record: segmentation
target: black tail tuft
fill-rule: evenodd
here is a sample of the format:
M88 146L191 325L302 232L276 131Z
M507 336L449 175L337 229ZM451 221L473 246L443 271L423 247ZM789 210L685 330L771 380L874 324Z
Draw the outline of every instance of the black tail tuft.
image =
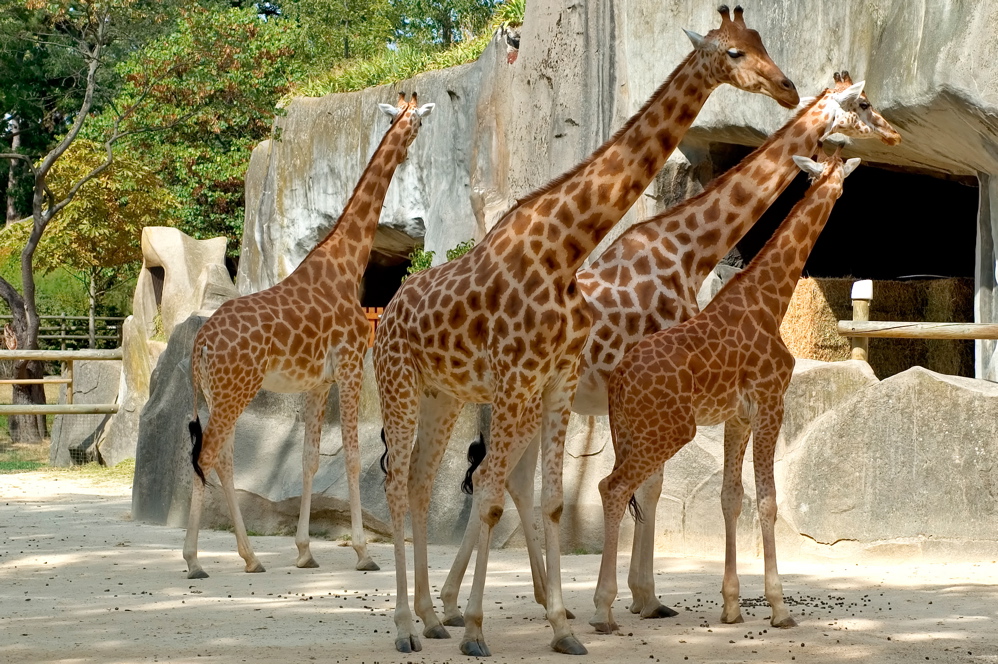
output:
M474 490L473 481L473 473L480 465L486 456L487 450L483 435L480 431L479 437L470 444L467 455L469 464L469 468L462 483L461 488L462 492L468 495L473 495Z
M636 522L643 522L644 520L641 509L634 495L632 495L628 503L628 510Z
M203 433L199 418L197 417L189 423L189 430L193 446L192 449L192 463L194 471L203 485L207 485L207 481L199 460L202 449L203 441Z
M379 465L385 476L384 484L387 478L388 470L387 464L388 464L389 451L385 431L383 427L380 435L385 449L380 458Z

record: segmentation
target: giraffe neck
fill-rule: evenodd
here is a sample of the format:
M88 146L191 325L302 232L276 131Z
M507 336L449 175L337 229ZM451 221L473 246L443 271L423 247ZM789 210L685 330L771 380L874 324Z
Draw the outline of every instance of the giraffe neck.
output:
M502 255L518 252L520 260L540 260L548 273L572 277L585 259L646 188L674 149L696 117L709 95L717 86L710 75L704 55L695 50L673 72L638 113L588 159L572 170L526 198L498 222L482 243Z
M624 270L634 259L629 240L640 237L643 245L669 246L670 251L647 251L655 263L653 270L665 272L681 264L696 290L709 271L726 255L782 193L800 171L791 158L795 155L812 155L818 149L819 141L834 118L827 90L811 104L805 108L740 163L713 181L704 192L630 229L589 266L594 273L617 262Z
M828 219L841 190L841 179L836 183L832 182L825 176L813 184L746 269L730 281L708 306L713 308L715 300L719 300L718 306L723 306L728 297L743 298L747 301L763 303L767 311L775 316L777 327L781 323L805 264Z
M359 283L368 263L384 199L395 171L407 154L405 134L409 125L408 118L399 117L391 126L371 158L336 224L305 258L296 271L300 270L312 263L332 261L336 263L336 272L339 276L355 280Z

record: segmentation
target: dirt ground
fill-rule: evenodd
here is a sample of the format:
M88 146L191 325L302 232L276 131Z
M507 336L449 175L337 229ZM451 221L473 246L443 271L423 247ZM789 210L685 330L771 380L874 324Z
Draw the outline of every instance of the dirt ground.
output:
M452 629L452 640L423 641L423 652L402 656L393 649L394 568L390 544L374 544L373 555L383 568L381 572L355 572L353 550L325 540L312 543L320 569L294 568L295 548L291 537L253 537L253 543L268 572L255 575L244 574L230 533L207 531L201 533L201 559L211 578L193 581L186 580L181 529L140 524L130 520L130 487L121 481L105 483L64 473L36 472L0 476L0 662L266 662L451 663L472 661L458 652L460 630ZM574 631L591 653L578 661L647 662L823 662L904 663L923 661L998 663L998 563L990 560L966 563L899 563L875 567L840 561L780 561L784 588L800 625L792 630L770 629L768 606L762 603L762 562L751 558L741 564L745 624L719 625L721 564L718 560L658 557L657 585L665 603L681 611L676 619L642 620L626 612L626 555L621 555L620 582L623 592L614 609L624 635L596 635L589 625L598 555L563 556L565 601L578 615ZM494 662L566 662L571 658L549 651L550 629L533 601L525 551L503 550L491 556L485 627ZM431 584L441 584L455 549L435 546L431 551Z

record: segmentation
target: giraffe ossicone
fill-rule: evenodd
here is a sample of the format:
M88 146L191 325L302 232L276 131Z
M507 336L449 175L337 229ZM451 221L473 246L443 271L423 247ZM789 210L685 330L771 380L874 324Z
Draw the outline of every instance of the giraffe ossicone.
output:
M774 471L775 446L783 418L783 401L795 362L778 331L802 269L842 190L844 179L856 168L860 159L841 160L839 148L831 158L820 152L818 162L795 154L791 160L813 178L810 188L748 267L733 277L700 313L678 325L646 337L626 354L609 378L609 410L615 457L613 471L598 484L604 508L604 545L594 602L597 610L589 622L600 633L613 633L619 629L610 609L617 592L616 565L620 520L637 489L696 434L696 427L724 423L724 465L721 498L726 536L722 623L742 622L736 560L736 523L742 507L743 492L741 470L750 435L753 442L753 459L765 568L765 595L772 608L771 626L791 627L797 624L785 604L778 572L775 544L776 498Z
M205 323L195 336L191 358L195 416L190 424L194 481L183 555L188 565L188 578L206 578L196 552L206 475L214 468L220 480L234 528L239 555L244 559L246 572L265 571L250 545L237 501L233 478L233 440L237 418L261 388L282 392L306 392L302 491L296 539L298 567L318 567L310 551L308 530L313 478L318 467L320 438L328 393L333 383L338 383L342 434L351 516L351 543L358 556L357 569L379 570L367 551L359 489L360 464L358 422L363 366L370 327L359 301L359 285L368 261L385 195L396 168L405 158L432 103L419 108L415 92L408 102L400 92L398 105L388 112L393 121L370 160L336 224L289 276L270 288L225 302ZM200 390L211 414L202 432L197 405Z

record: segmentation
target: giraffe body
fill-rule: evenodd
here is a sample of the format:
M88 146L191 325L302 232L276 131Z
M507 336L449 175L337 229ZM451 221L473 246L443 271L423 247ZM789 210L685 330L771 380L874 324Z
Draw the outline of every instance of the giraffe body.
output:
M859 82L854 85L847 72L835 73L835 86L806 101L794 117L738 165L714 180L703 193L628 229L603 254L577 273L578 284L588 304L593 323L580 363L580 377L572 409L583 415L604 415L607 411L606 387L609 376L623 355L644 337L689 319L697 313L696 295L706 276L780 195L800 170L791 157L797 154L814 154L822 138L834 132L855 138L876 137L893 146L900 137L872 107ZM655 511L662 487L661 469L638 491L638 503L648 518L637 524L628 582L634 599L630 609L648 619L676 615L659 601L655 591L653 568ZM540 546L533 527L534 473L540 441L535 439L521 458L506 484L524 524L537 601L543 605L546 583ZM463 544L441 592L446 617L458 615L457 602L460 585L478 534L478 521L470 520Z
M299 567L317 567L310 551L308 530L312 480L318 467L320 437L328 393L333 382L339 385L342 433L351 504L352 544L358 556L357 569L379 569L367 553L361 510L359 487L360 463L358 433L359 402L369 326L359 302L359 284L371 250L384 196L396 167L404 159L422 120L434 105L417 106L415 93L410 103L400 97L399 106L379 105L394 120L368 165L337 224L288 277L270 288L225 302L196 334L192 352L192 377L195 399L194 420L191 424L195 477L184 553L190 579L207 577L197 558L197 541L206 474L214 469L219 477L233 523L239 552L247 572L264 572L249 543L236 499L233 478L233 437L237 418L261 388L279 392L307 392L303 457L303 485L296 541ZM202 435L196 404L198 391L202 390L211 414Z
M545 605L554 632L551 646L560 653L586 653L568 624L560 586L559 521L562 508L561 478L564 434L575 389L579 357L589 333L590 315L574 276L581 263L644 190L696 116L710 92L723 82L767 94L786 105L799 100L793 85L771 61L757 33L746 28L738 7L733 20L724 6L722 27L704 36L689 34L696 48L634 117L586 161L517 204L467 255L409 278L385 310L376 338L374 358L385 425L387 456L386 493L394 531L397 581L396 648L404 653L422 648L409 609L404 537L405 512L411 512L415 575L415 611L424 623L423 635L435 639L449 636L432 606L426 563L426 520L432 482L461 406L466 402L493 403L490 451L476 479L480 533L472 594L464 616L448 616L448 623L466 626L460 650L467 655L490 655L482 631L484 585L492 530L502 513L502 493L509 471L537 432L553 443L542 450L542 513L547 551Z
M800 273L841 191L844 178L859 164L859 158L843 162L837 154L818 163L802 156L794 159L817 180L746 269L731 279L705 309L688 321L645 338L631 349L610 376L609 407L615 454L614 469L599 485L604 507L604 547L595 599L596 612L590 622L599 632L617 632L610 608L617 591L615 573L619 525L628 502L638 487L695 435L697 426L725 423L722 504L726 534L722 622L742 622L738 597L735 527L742 500L741 467L749 437L753 437L753 458L765 564L765 594L773 609L772 626L789 627L796 624L785 605L777 570L774 532L776 505L773 465L776 441L783 418L783 400L795 362L782 340L779 328Z

